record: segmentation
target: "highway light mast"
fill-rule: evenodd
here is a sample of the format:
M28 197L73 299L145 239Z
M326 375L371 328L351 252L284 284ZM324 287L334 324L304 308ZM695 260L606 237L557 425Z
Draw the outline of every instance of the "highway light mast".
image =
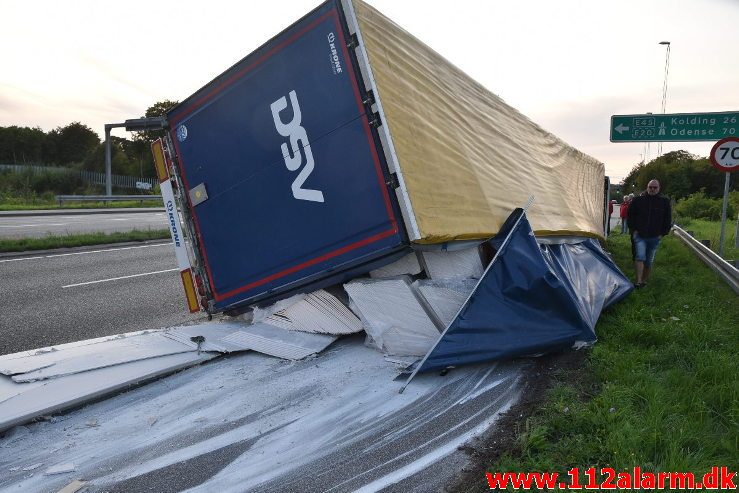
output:
M106 188L106 196L112 196L112 172L111 157L112 155L110 133L113 128L123 127L128 131L139 131L161 129L166 127L166 119L160 116L158 117L150 117L135 119L129 119L122 123L117 123L105 124L105 166Z
M665 65L663 86L662 95L662 102L661 107L662 115L666 113L667 86L669 70L669 63L671 43L670 41L663 41L658 44L666 46L666 52ZM663 141L658 143L657 155L658 157L662 155L662 147Z

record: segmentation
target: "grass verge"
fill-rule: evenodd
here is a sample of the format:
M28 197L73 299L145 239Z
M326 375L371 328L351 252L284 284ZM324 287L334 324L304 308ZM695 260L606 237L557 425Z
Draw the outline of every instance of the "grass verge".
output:
M739 461L739 298L674 237L667 237L658 251L654 273L649 285L603 313L597 327L599 341L586 356L579 368L562 370L553 377L554 385L540 404L524 420L517 418L518 431L512 445L501 453L495 452L493 463L487 462L486 471L556 471L563 475L572 467L587 468L613 467L617 471L630 471L635 465L652 472L667 471L694 472L699 479L714 466L727 466L736 472ZM628 237L614 234L608 241L618 267L633 278ZM487 489L483 473L469 491Z
M145 200L141 201L101 202L84 202L66 203L62 206L59 206L58 202L37 202L32 204L22 203L0 203L0 211L41 210L56 210L79 209L125 208L163 208L162 200Z
M711 248L714 252L718 252L719 241L720 237L720 221L711 221L699 219L687 219L682 222L681 227L687 231L693 231L695 239L702 240L706 239L711 241ZM735 246L736 224L736 218L732 221L729 217L726 222L724 245L724 253L723 258L728 260L739 259L739 250Z
M92 233L61 236L50 236L42 238L0 239L0 252L16 252L34 250L39 250L85 246L134 241L141 241L170 238L169 230L165 229L159 230L134 230L127 232L103 233Z

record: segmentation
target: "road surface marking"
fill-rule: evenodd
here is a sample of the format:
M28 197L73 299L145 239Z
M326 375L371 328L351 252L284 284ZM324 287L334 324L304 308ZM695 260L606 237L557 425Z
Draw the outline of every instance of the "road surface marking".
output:
M167 246L171 245L171 241L166 243L163 243L151 245L125 247L79 252L60 254L56 254L41 256L27 257L3 260L0 260L0 263L20 261L48 258L90 254L96 253L117 251L135 249L156 247Z
M170 269L152 272L138 274L107 279L92 281L85 282L62 286L62 288L66 288L75 287L92 284L107 282L125 279L138 277L170 272L177 271L180 269L178 268Z
M9 225L0 225L0 228L12 228L29 227L33 227L56 226L62 226L70 224L68 223L44 223L40 224L31 224Z
M522 391L518 390L491 416L473 429L455 437L450 437L429 452L406 465L391 471L360 488L353 488L354 493L370 493L379 491L419 472L453 453L473 438L480 435L486 431L493 425L500 415L508 411L519 398ZM355 486L363 479L359 477L372 471L396 462L400 462L398 459L408 456L435 442L440 437L436 437L402 454L372 468L362 472L326 491L327 493L340 487L346 487L345 483L350 483ZM461 425L469 422L474 418L490 410L493 405L488 405L453 428L460 428ZM441 435L448 435L447 431ZM498 398L493 402L497 403Z

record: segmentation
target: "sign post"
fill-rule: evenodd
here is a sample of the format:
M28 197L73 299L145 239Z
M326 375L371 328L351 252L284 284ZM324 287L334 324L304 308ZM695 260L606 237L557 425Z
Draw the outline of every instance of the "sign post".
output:
M718 256L723 256L725 233L725 226L726 222L731 172L739 170L739 137L727 137L716 142L711 151L710 158L712 165L721 171L725 171L725 182L722 213L721 225Z
M711 112L705 113L648 114L628 115L615 115L611 116L610 137L611 142L673 142L696 141L712 141L739 134L739 112Z

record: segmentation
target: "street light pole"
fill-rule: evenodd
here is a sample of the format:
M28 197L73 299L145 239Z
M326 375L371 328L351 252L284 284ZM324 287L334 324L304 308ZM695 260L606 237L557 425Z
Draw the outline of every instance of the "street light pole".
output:
M129 119L122 123L117 123L105 124L105 164L106 186L106 196L112 196L112 174L111 155L112 157L110 133L113 128L123 127L128 131L136 131L160 129L165 128L167 124L165 116L149 117L135 119ZM142 176L142 168L140 173Z
M666 110L667 86L668 77L669 71L669 62L671 43L670 41L663 41L658 44L662 45L666 45L666 52L665 65L663 86L662 97L662 102L661 106L662 114L665 114ZM662 153L662 142L659 142L658 147L657 154L658 158Z

